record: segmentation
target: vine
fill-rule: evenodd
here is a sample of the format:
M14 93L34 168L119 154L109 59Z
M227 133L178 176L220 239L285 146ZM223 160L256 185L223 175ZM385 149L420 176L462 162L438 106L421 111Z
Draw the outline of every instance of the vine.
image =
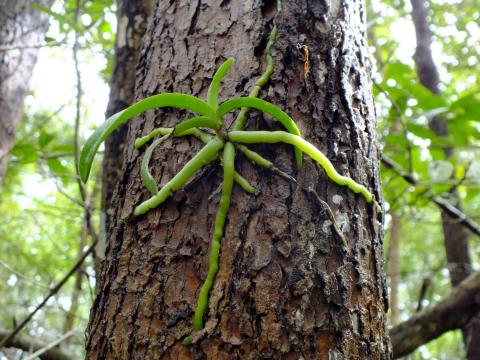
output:
M273 163L248 148L245 144L260 143L286 143L294 146L297 167L302 167L302 153L306 153L324 169L328 177L337 184L346 186L354 192L362 195L368 203L372 202L373 196L366 187L345 176L340 175L325 155L313 145L302 138L300 131L292 118L275 105L257 98L262 86L266 84L274 70L273 61L270 50L276 39L278 30L274 23L265 51L267 69L257 81L249 96L234 98L219 104L218 99L219 88L222 80L234 62L233 58L229 58L222 64L214 75L208 90L207 102L190 95L175 93L163 93L146 98L110 117L94 131L83 147L79 161L79 170L82 181L87 182L94 157L101 143L119 126L140 113L155 108L172 107L187 110L198 115L181 122L173 128L157 128L147 135L136 140L135 147L140 148L159 135L146 150L141 166L141 178L143 183L153 195L134 209L134 216L140 216L157 207L167 200L174 192L182 187L197 171L220 158L223 168L223 177L220 200L216 215L211 245L208 274L200 290L193 320L193 331L200 331L204 325L203 321L209 298L209 294L218 270L218 262L225 223L229 209L233 184L237 183L247 193L252 194L256 192L253 186L235 170L235 160L236 150L240 151L251 161L259 166L266 168L285 178L295 181L292 177L276 168ZM180 137L189 135L193 136L201 140L205 145L178 173L159 190L156 182L149 170L149 161L154 150L158 145L172 137ZM286 131L244 131L248 111L251 107L268 114L282 124ZM224 115L240 108L231 131L225 127ZM188 346L193 340L188 335L182 342ZM277 15L281 5L279 0L277 6Z

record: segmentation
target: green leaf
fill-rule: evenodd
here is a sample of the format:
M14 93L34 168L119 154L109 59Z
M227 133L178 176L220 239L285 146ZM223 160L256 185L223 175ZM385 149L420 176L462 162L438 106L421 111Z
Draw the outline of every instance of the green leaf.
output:
M419 137L427 139L434 139L438 136L425 125L421 125L412 123L408 123L407 126L408 131L409 131L413 134Z
M17 146L12 149L11 154L17 157L18 158L18 162L22 164L32 163L37 161L39 157L38 153L37 148L31 145L24 145L20 146Z
M455 118L455 119L447 122L447 125L449 132L455 143L455 145L468 145L471 139L480 139L480 132L475 122Z
M415 81L412 81L406 89L412 98L414 98L417 102L416 107L420 109L429 110L435 110L446 106L447 102L445 98L438 94L434 94L428 89Z
M135 116L145 111L156 108L169 107L175 107L181 109L189 110L196 113L213 118L217 117L213 109L205 102L193 96L179 93L164 93L146 98L127 108L109 117L103 124L99 126L89 138L83 147L80 155L79 164L79 170L82 181L87 182L94 157L100 145L106 138L110 134L121 125Z
M392 79L396 81L400 85L405 85L409 83L409 78L411 78L413 74L413 71L411 67L407 65L400 62L395 62L391 62L386 65L386 70L384 74L384 79L389 80L387 79Z
M41 148L43 148L48 144L54 139L54 136L52 134L45 131L41 131L38 142L39 142L40 149Z
M425 112L420 116L423 116L427 118L429 120L433 119L434 117L447 111L448 111L448 107L441 107L439 108L432 109L430 110Z
M223 78L226 74L234 62L234 58L229 58L221 65L215 73L208 90L207 98L207 102L215 111L218 107L218 92L220 84Z
M61 175L66 174L70 172L68 168L62 164L60 160L57 158L48 158L50 159L46 159L46 161L47 165L52 173Z
M390 134L385 138L386 144L390 147L392 147L397 149L398 147L405 148L407 144L407 140L406 140L405 136L396 134Z
M460 98L456 101L452 103L449 110L455 114L455 120L469 120L480 121L480 92L478 90L474 92Z

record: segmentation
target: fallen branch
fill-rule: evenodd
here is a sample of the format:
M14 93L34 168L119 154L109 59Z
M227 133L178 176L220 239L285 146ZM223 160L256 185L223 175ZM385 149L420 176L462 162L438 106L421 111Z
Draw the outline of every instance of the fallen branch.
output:
M42 358L42 356L62 342L64 341L75 333L79 331L79 328L77 328L69 331L65 333L57 339L52 342L47 344L43 347L31 354L26 358L23 360L34 360L38 357Z
M4 347L13 348L19 349L25 351L38 351L50 345L33 337L25 335L19 335L12 339L8 340L4 346ZM72 360L75 358L60 349L49 349L40 355L39 354L40 359L45 360ZM10 332L4 329L0 329L0 338L2 341L9 336Z
M417 313L406 321L392 328L390 334L393 350L393 358L396 359L404 356L410 353L420 346L438 337L448 331L461 328L467 324L471 318L477 314L480 310L480 271L474 273L463 281L444 299L434 306L425 309Z

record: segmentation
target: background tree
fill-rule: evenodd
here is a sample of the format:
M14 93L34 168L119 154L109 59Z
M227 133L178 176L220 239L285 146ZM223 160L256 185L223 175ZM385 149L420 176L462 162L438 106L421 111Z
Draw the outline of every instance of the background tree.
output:
M478 52L469 46L479 36L472 27L477 15L470 14L473 3L464 0L461 6L455 9L430 2L412 1L413 11L407 6L396 7L393 3L387 2L377 7L382 12L382 19L373 14L369 17L377 25L370 27L370 40L376 47L375 55L381 76L375 85L380 123L379 129L385 144L383 151L386 169L397 169L393 172L383 171L384 189L391 213L402 216L402 236L401 254L411 254L406 261L400 261L400 284L410 283L408 290L400 288L399 297L408 296L409 300L400 309L405 319L419 307L427 307L438 300L448 289L446 268L457 274L461 273L468 268L468 248L466 227L478 237L478 227L467 223L476 220L478 183L475 179L478 133L474 126L479 113L468 111L476 106L478 58ZM424 358L447 356L458 358L463 351L458 335L450 333L415 354ZM415 60L422 85L418 86L418 77L412 59L415 48L397 50L400 38L412 38L416 34L418 39ZM447 255L448 263L430 252L431 248L440 249L444 238L448 246ZM437 122L432 118L444 118L443 134L436 133L429 128L429 124ZM451 211L459 202L451 195L455 191L465 207L453 219ZM443 210L442 220L433 216L433 203ZM433 42L430 38L425 6L429 9ZM478 252L478 244L473 243L472 254ZM439 81L432 60L432 56L440 74ZM392 124L397 124L397 133L391 132ZM414 15L410 24L408 18L411 11ZM406 54L401 59L398 55L401 50ZM419 3L423 8L423 13L417 10ZM467 40L462 44L460 40L464 35ZM471 268L478 262L474 257ZM432 42L433 56L429 49ZM412 332L409 338L416 338ZM443 224L443 228L436 225Z
M446 211L441 211L443 234L448 267L450 275L452 286L457 286L472 273L472 268L469 250L469 233L464 226L449 215ZM420 83L434 94L440 94L438 75L431 52L431 33L428 21L426 4L424 0L411 0L412 8L412 17L416 32L416 39L417 45L414 58ZM471 360L480 358L480 313L462 330L466 351L467 359ZM431 118L429 126L437 136L448 136L448 127L445 118L440 114ZM449 192L449 201L456 207L461 209L457 187L453 186ZM445 147L443 151L447 160L453 156L453 147Z
M92 66L92 58L95 58L95 75L106 69L105 73L110 73L105 57L113 50L113 34L109 24L112 4L110 0L92 2L72 0L57 2L46 7L30 2L23 4L34 19L50 18L50 31L33 45L43 53L40 72L47 72L49 86L45 94L38 91L39 70L33 77L36 86L27 98L25 110L16 135L16 142L11 152L9 167L0 197L0 209L5 223L0 230L2 296L0 302L2 313L2 325L0 340L3 355L9 358L22 357L25 353L40 352L41 359L74 358L81 355L83 347L80 325L86 321L94 281L90 274L90 260L85 267L80 266L85 257L83 245L90 241L90 231L85 232L85 216L95 205L85 206L86 202L82 199L75 172L75 145L81 135L73 130L93 112L97 100L86 94L88 109L81 102L83 90L92 91L91 77L85 64ZM67 85L55 82L65 67L65 63L71 66L63 80ZM58 98L64 96L57 88L67 88L68 98L64 104ZM11 337L13 330L27 332L31 335ZM7 53L16 54L15 46L1 49ZM51 349L60 345L68 350ZM23 74L23 68L19 67L15 72ZM7 347L23 349L24 353ZM93 186L87 191L94 195ZM88 80L82 83L81 75ZM72 94L76 95L77 101L73 101ZM67 84L73 78L75 83Z
M23 102L29 89L29 82L37 57L38 48L43 42L44 35L48 27L48 15L40 13L30 6L30 1L26 0L13 1L1 0L0 5L0 107L2 114L0 121L0 187L2 183L8 162L8 155L14 143L15 133L22 114ZM48 7L52 4L53 0L39 0L38 4Z

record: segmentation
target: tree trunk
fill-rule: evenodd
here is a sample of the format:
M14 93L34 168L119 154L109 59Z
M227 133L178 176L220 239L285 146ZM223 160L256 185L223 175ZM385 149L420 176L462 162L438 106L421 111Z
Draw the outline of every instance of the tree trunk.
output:
M433 59L431 51L431 46L432 40L428 21L426 4L424 0L411 0L412 8L412 15L416 33L416 39L417 43L416 52L414 57L417 68L417 72L420 79L420 83L429 89L433 94L440 94L438 75ZM468 233L463 225L456 221L447 212L443 211L441 213L444 238L444 243L451 281L452 286L456 286L462 281L469 276L472 270L469 249ZM478 314L462 330L468 360L480 359L480 314ZM440 115L431 120L430 126L435 133L440 136L448 135L448 129L444 119ZM454 189L450 194L451 198L450 202L460 209L461 207L457 192ZM447 158L452 156L452 148L445 148L445 155Z
M134 101L136 69L140 55L141 40L145 32L152 6L152 0L131 1L125 0L117 0L117 29L116 33L114 67L110 87L110 97L106 113L107 117L131 105ZM106 244L106 231L110 222L113 191L120 175L123 162L123 145L126 141L127 126L123 125L112 134L105 142L105 150L102 167L102 232L95 253L97 260L103 260ZM97 271L100 263L96 261Z
M275 145L253 147L297 179L296 185L252 165L238 155L235 167L258 191L257 195L248 195L235 186L221 249L219 269L209 298L204 336L189 347L181 346L181 340L191 332L193 312L200 287L207 274L209 246L218 197L209 198L221 181L222 167L213 164L197 179L178 191L163 205L140 218L131 219L133 208L148 196L138 175L142 153L133 147L134 137L149 133L155 126L172 126L183 113L171 111L152 111L129 123L123 154L125 160L114 190L106 256L99 279L99 291L91 312L86 346L88 359L189 359L206 358L239 359L279 358L292 359L389 359L391 354L386 325L387 297L383 262L382 214L349 189L335 184L308 158L297 172L291 146ZM272 50L276 70L259 96L278 105L296 120L305 138L315 144L332 160L338 171L369 187L377 200L381 200L378 167L379 154L377 147L363 2L351 0L324 4L306 1L284 1L281 13L275 18L280 34ZM263 53L276 12L275 1L220 1L157 1L143 42L137 74L136 100L161 92L174 91L206 97L207 87L215 70L226 57L234 56L237 62L222 83L221 100L248 93L265 67ZM201 147L195 139L179 138L168 141L155 151L152 158L154 176L163 184ZM249 118L249 129L276 129L276 123L252 111ZM309 73L305 72L305 53L298 50L298 43L309 46ZM331 212L347 243L347 252L334 229ZM331 209L330 213L308 190L313 188Z
M29 89L29 81L32 75L33 68L37 59L38 45L43 43L43 38L48 26L48 16L32 8L30 0L0 0L0 109L1 113L0 120L0 186L2 185L8 162L8 154L13 146L16 130L22 114L23 103ZM37 0L37 4L48 7L52 4L53 0Z

